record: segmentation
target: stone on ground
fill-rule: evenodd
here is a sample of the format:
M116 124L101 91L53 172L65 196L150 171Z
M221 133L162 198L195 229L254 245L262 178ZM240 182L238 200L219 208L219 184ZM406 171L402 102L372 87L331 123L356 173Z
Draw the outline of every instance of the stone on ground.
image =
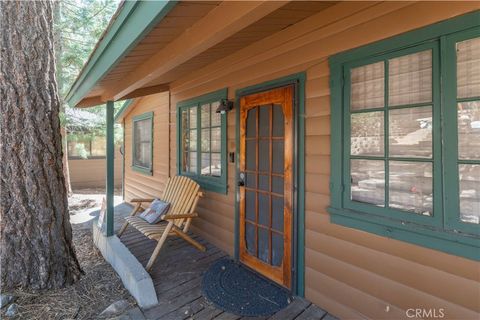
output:
M121 314L125 311L130 307L130 303L123 299L117 301L113 303L100 313L99 317L104 317L106 318L116 316Z
M18 311L18 305L14 303L7 308L7 310L4 316L11 317L12 317L16 315Z
M4 308L5 307L11 303L14 302L16 297L12 295L6 294L1 294L0 297L0 308Z

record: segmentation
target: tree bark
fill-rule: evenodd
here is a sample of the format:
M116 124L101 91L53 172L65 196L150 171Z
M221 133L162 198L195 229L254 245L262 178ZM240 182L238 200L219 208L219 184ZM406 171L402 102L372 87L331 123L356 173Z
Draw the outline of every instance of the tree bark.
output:
M0 242L1 264L1 279L3 288L23 287L29 289L46 289L63 287L79 279L82 272L72 244L72 230L70 225L65 180L63 173L59 110L60 106L55 75L55 61L53 37L52 2L45 1L0 1L0 27L1 37L0 70L0 101L1 106L0 125L0 161L1 165L0 190L1 237Z

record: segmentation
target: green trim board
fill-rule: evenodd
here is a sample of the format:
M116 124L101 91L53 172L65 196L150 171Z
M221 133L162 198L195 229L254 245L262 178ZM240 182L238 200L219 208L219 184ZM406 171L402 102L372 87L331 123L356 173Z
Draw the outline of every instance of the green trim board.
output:
M130 109L133 105L134 99L129 99L127 100L126 100L120 109L116 114L114 118L115 123L116 122L130 111Z
M177 1L124 1L122 7L112 22L79 75L69 91L65 99L69 105L74 106L84 98L88 93L112 68L116 66L125 55L151 30L164 18L177 3Z
M227 151L227 114L222 114L221 117L220 131L221 137L221 177L207 176L203 176L199 173L201 157L197 154L197 173L184 172L182 169L182 155L183 151L181 147L182 145L181 137L182 123L182 111L192 108L197 108L197 122L195 130L197 131L197 152L201 153L200 142L201 144L201 114L200 109L203 104L213 103L228 98L228 88L224 88L219 90L186 100L177 103L176 131L177 145L177 174L187 176L198 182L203 189L223 194L227 194L228 184L227 186L228 174Z
M293 235L293 265L292 269L294 273L292 291L296 296L304 297L305 293L305 90L306 72L301 72L270 81L243 88L237 90L235 95L236 115L236 178L238 179L240 170L239 166L240 124L240 97L285 86L294 85L295 90L294 99L294 134L295 138L294 145L294 182L293 203L294 221L293 226L294 230ZM240 246L239 231L240 224L239 217L239 191L238 182L235 185L235 223L234 256L237 261L239 260L239 244Z
M148 112L135 116L132 120L132 162L131 167L134 171L148 175L153 175L153 161L154 129L153 120L154 112ZM150 167L144 167L134 163L135 155L135 125L137 121L150 120L151 131L150 144Z
M114 140L114 102L109 100L106 104L106 219L105 217L106 225L105 232L107 237L114 235L114 147L115 149Z
M456 63L455 42L480 36L480 10L365 46L330 57L331 117L331 179L330 183L331 199L330 213L332 222L354 228L476 260L480 260L480 229L477 224L461 222L459 218L459 198L458 187L459 183L458 164L463 162L457 159L457 109L445 106L456 106ZM434 213L432 217L403 212L392 208L384 208L350 200L350 158L364 158L350 155L350 109L349 105L350 93L350 68L378 61L388 61L388 58L420 51L426 49L432 50L433 66L432 84L433 88L432 106L433 118L433 158L420 160L433 162ZM385 154L388 155L388 141L385 141ZM398 108L409 108L421 105L407 105ZM386 100L383 110L390 109ZM388 130L388 119L386 119L385 130ZM388 90L388 83L386 79L385 90ZM386 63L386 74L388 74L388 63ZM389 160L387 155L381 160ZM394 159L403 161L413 159Z

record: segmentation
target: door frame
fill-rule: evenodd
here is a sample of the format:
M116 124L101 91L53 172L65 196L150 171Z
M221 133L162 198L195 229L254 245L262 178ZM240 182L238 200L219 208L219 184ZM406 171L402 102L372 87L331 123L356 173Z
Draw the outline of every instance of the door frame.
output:
M240 192L238 185L238 180L240 169L240 101L241 97L290 85L294 85L293 118L294 123L293 190L293 203L292 210L293 216L292 223L293 227L292 234L292 260L291 290L293 294L302 297L304 296L304 281L305 268L304 263L305 241L305 149L305 103L305 82L306 76L305 72L301 72L277 79L250 86L236 90L235 104L236 116L235 122L236 126L236 135L235 140L236 144L235 183L235 223L234 256L236 261L239 261L239 252L240 240L239 236L240 220L239 206Z

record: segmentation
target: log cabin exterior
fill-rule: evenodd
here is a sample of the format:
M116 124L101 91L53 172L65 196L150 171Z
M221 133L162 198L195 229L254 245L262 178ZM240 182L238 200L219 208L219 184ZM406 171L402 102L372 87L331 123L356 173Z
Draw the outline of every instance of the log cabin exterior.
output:
M192 226L192 230L254 270L343 319L396 319L421 318L478 319L480 312L479 222L480 208L480 120L480 7L478 2L209 2L123 3L68 96L68 102L81 107L107 102L107 117L111 100L134 99L114 117L125 129L124 201L139 197L156 197L163 191L167 177L182 174L198 180L206 194L198 204L199 217ZM468 133L458 125L469 120ZM221 104L227 112L215 113Z

